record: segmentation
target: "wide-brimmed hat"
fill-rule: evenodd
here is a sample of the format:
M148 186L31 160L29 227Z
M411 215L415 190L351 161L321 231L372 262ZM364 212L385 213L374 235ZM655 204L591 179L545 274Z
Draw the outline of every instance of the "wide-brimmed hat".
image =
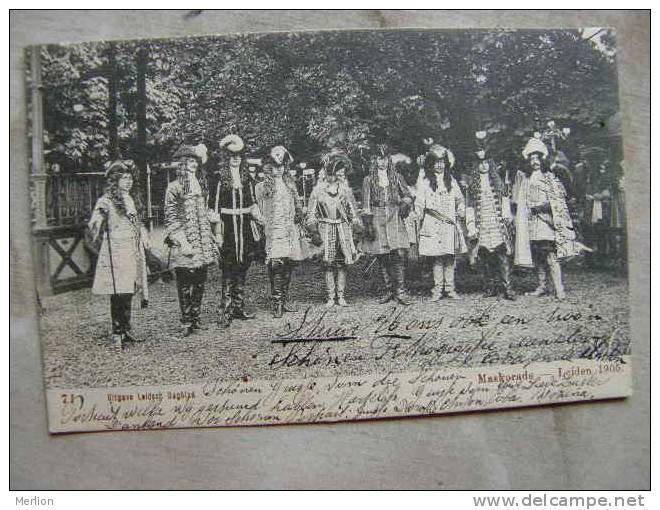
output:
M293 162L293 158L289 151L283 146L279 145L272 148L270 152L270 156L276 164L280 165Z
M526 159L533 154L536 153L540 154L544 160L548 155L548 147L538 138L534 137L529 139L522 151L522 155L524 159Z
M429 156L431 156L437 159L442 159L446 157L449 163L450 168L454 168L453 167L455 163L455 158L452 152L447 148L443 146L438 144L433 144L429 149L424 160L428 160Z
M181 160L187 158L192 158L196 159L200 162L202 162L202 156L199 150L194 147L190 145L182 145L174 152L173 157L174 159Z
M115 176L119 174L124 174L129 173L132 175L135 173L136 169L135 163L131 160L123 159L117 159L109 161L104 165L105 171L105 178L108 179Z
M219 142L219 147L228 151L235 154L240 153L244 149L245 145L241 137L235 134L230 134L222 138Z
M412 159L408 156L402 153L396 153L391 156L392 165L393 164L396 168L397 164L403 164L408 165L412 164Z

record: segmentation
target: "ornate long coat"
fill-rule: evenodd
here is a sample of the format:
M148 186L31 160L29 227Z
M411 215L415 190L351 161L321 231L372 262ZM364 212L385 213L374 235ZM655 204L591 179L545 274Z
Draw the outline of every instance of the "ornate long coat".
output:
M459 222L459 217L465 217L465 201L457 181L452 177L450 191L445 186L442 177L438 175L436 191L432 189L427 178L422 179L418 184L415 206L418 215L421 219L421 225L419 235L419 254L423 256L433 256L456 255L466 252L466 246L463 232Z
M470 240L475 241L478 250L480 240L483 236L491 234L501 238L507 252L512 253L513 243L512 225L505 220L502 207L503 200L506 196L506 190L493 160L488 160L489 167L486 183L480 172L478 163L473 169L469 177L465 198L466 208L474 210L475 228L474 237ZM488 185L494 201L484 212L484 199L489 200L483 195L488 192ZM498 232L485 232L490 228L495 228ZM493 217L486 218L484 214L489 214Z
M209 207L219 215L222 239L221 256L223 262L242 263L254 260L258 250L256 236L260 235L253 221L253 216L256 199L254 192L254 184L250 182L247 172L240 168L240 187L234 188L229 169L223 169L212 181L210 188Z
M148 299L147 272L144 245L148 243L148 234L141 224L136 214L130 216L117 210L113 201L106 194L97 201L89 223L94 235L102 235L102 241L97 262L93 285L91 293L104 295L125 293L130 294L141 291L144 299Z
M258 207L256 216L263 225L266 239L265 247L266 255L266 262L275 259L286 258L298 261L308 258L309 253L301 231L301 226L295 220L298 211L302 211L302 204L296 190L291 188L281 178L273 183L272 195L267 194L266 182L259 182L255 189Z
M313 227L317 227L323 243L323 262L332 263L336 260L338 245L344 261L347 265L355 262L357 255L357 250L354 243L352 225L358 218L358 213L350 194L349 188L343 183L339 183L336 195L329 192L328 183L320 182L314 189L310 195L308 209L307 224Z
M375 239L363 239L361 243L362 251L374 255L383 255L395 250L409 248L408 230L400 213L400 202L405 198L409 198L412 204L413 196L402 176L397 171L388 171L388 186L380 186L378 176L373 172L364 179L362 192L363 208L363 214L368 221L372 221L375 232Z
M216 262L218 255L218 249L211 228L212 213L207 206L207 198L199 187L192 187L188 193L184 192L181 182L177 179L168 185L165 198L165 208L166 239L170 245L170 266L194 269L206 266Z

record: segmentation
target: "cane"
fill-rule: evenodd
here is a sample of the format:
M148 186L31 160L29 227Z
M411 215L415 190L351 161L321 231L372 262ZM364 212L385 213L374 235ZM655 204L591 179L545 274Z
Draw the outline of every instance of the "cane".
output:
M108 251L110 259L110 266L111 276L113 288L113 295L117 295L115 275L114 270L114 266L112 253L110 235L110 230L108 213L104 210L105 222L105 227L106 235L108 246Z

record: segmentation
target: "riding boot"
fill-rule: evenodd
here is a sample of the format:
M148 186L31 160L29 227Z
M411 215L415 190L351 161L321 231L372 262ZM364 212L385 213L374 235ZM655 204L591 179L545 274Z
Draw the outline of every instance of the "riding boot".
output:
M246 312L244 308L244 290L247 268L246 266L241 265L238 270L234 275L234 280L232 300L233 304L233 318L241 320L249 320L255 318L255 314Z
M561 266L557 258L556 253L552 252L547 254L547 262L550 274L555 291L555 296L557 300L561 301L565 300L566 296L562 280Z
M432 290L431 302L437 302L441 300L443 296L443 288L444 278L443 265L440 259L436 258L433 262L433 276L434 286Z
M501 283L504 291L503 295L506 300L510 300L512 301L516 300L516 294L512 287L511 276L511 261L509 257L504 250L498 254L499 260L499 264Z
M346 277L346 267L339 267L337 270L337 284L336 288L337 292L337 302L339 306L344 307L349 306L345 299Z
M390 267L391 261L389 255L382 255L378 257L385 288L385 294L378 300L379 304L384 304L390 301L394 298L393 292L392 279L390 275Z
M130 322L131 312L131 307L133 294L126 293L111 295L111 314L113 339L117 347L122 348L122 341L137 341L127 333L131 328Z
M333 307L335 304L335 295L336 291L335 280L334 272L332 268L326 268L325 273L325 278L327 294L327 300L325 306L329 308Z
M269 278L270 290L270 294L272 298L274 291L274 280L273 276L272 263L271 265L270 263L266 265L268 277Z
M543 262L539 261L536 265L538 284L537 288L533 291L526 293L526 295L530 296L534 296L538 297L543 296L547 293L547 276L546 263L544 260Z
M405 259L402 254L396 254L392 265L395 288L395 296L398 303L402 305L407 306L411 304L411 302L407 295L405 287Z
M289 313L298 311L296 307L288 304L288 302L290 295L290 288L292 277L293 267L293 263L289 260L285 260L283 268L283 273L282 306L283 312L287 312Z
M218 319L218 326L224 328L230 327L233 317L232 288L232 276L227 268L224 268L223 271L220 315Z
M176 280L178 297L181 314L181 321L182 335L187 336L191 334L193 330L192 326L191 305L191 297L192 287L190 270L183 268L176 268Z
M443 262L443 270L445 285L445 292L448 298L454 299L458 298L455 288L454 280L455 272L455 258L452 256L446 258Z
M273 289L272 300L273 314L274 318L282 318L284 313L283 306L283 293L284 285L283 264L280 262L273 265L272 269L273 277Z
M497 283L494 278L493 258L496 256L486 249L482 249L483 261L483 267L484 271L483 280L485 284L484 293L484 297L495 297L498 293L498 288Z
M208 329L202 325L200 317L201 307L202 300L205 289L205 281L194 283L191 290L191 312L192 326L194 330L203 330Z

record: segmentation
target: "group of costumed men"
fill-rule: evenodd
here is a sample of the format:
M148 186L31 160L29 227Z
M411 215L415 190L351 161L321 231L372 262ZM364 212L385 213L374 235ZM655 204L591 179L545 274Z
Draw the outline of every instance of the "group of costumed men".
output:
M248 170L243 139L231 134L218 142L228 161L210 176L201 168L207 157L204 146L181 146L174 156L179 162L177 178L167 186L164 205L169 267L174 268L184 337L206 327L199 318L209 266L217 263L223 272L218 326L229 327L234 320L250 320L256 316L245 308L246 275L252 263L265 257L274 318L291 311L290 292L293 269L297 262L312 258L319 259L324 269L328 306L346 306L347 267L366 254L379 262L385 291L379 302L412 303L406 291L406 261L410 254L426 257L432 265L433 285L431 301L456 298L455 277L457 255L483 260L487 275L497 280L486 288L490 295L501 293L505 299L516 299L511 280L512 264L536 268L538 287L529 294L539 296L550 294L549 277L556 299L565 299L560 260L586 249L576 238L568 210L565 188L548 163L548 147L538 138L531 138L523 148L524 167L516 173L512 188L504 185L495 163L481 147L474 166L459 186L454 173L455 158L449 148L430 142L414 173L399 170L401 161L410 162L406 156L393 155L386 145L376 145L370 159L369 172L362 184L362 207L358 205L346 178L352 170L351 159L343 152L334 150L322 157L322 168L305 208L289 168L294 159L284 146L272 147L263 167L263 179L259 181ZM97 202L89 224L93 236L102 239L92 292L111 296L112 331L117 343L136 340L129 334L132 296L141 291L145 303L148 289L145 255L150 250L148 233L141 223L133 186L134 165L129 160L116 160L106 164L107 190Z

